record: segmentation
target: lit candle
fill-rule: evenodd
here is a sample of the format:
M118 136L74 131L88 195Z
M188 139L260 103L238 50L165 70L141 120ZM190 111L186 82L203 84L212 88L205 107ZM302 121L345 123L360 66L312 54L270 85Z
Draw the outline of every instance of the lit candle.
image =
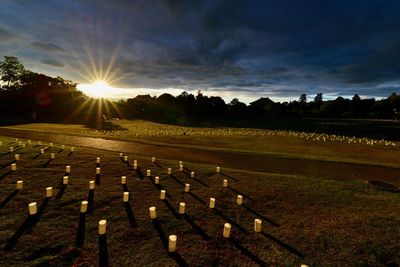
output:
M129 200L129 192L124 192L123 195L123 200L124 202L128 202Z
M168 175L171 175L172 173L172 169L170 168L168 168Z
M28 206L29 208L29 214L31 215L35 215L37 212L37 203L35 202L31 202L31 204L30 202Z
M31 144L31 140L28 140L28 144L30 145Z
M223 235L225 238L229 238L230 236L231 228L231 224L227 223L226 224L225 222L223 231Z
M101 170L100 167L96 167L96 175L99 175Z
M53 143L50 143L49 146L52 147L53 147Z
M80 212L82 213L86 213L87 212L88 202L89 201L82 201L81 204Z
M14 152L14 148L12 147L11 147L9 148L9 152L12 152L10 153Z
M152 157L152 161L153 163L157 160L156 159L155 157Z
M123 156L123 153L119 153L120 158L124 157Z
M71 152L74 152L75 148L73 147L71 147Z
M223 181L223 187L228 187L228 181L229 180L225 179Z
M67 176L63 176L63 185L67 185L68 183L69 177Z
M89 181L89 188L90 190L94 190L95 186L95 181L91 180L93 181Z
M211 208L215 208L215 202L216 202L215 198L210 198L209 208L210 207Z
M42 154L44 154L45 151L43 150L45 149L41 149L40 152Z
M156 211L156 207L154 206L149 208L150 216L151 219L155 219L157 218Z
M40 141L38 141L38 145L42 145L42 142Z
M146 174L148 177L151 176L151 170L148 169L146 172Z
M160 193L160 199L163 200L165 199L166 191L167 190L161 190Z
M185 186L184 190L185 192L189 192L190 188L190 184L186 183Z
M182 165L183 167L183 161L179 161L179 166L181 166Z
M195 172L193 170L191 173L191 178L194 178L195 174Z
M23 188L23 181L22 180L18 180L16 183L16 189L18 190L22 190Z
M218 167L220 166L216 167L216 172L219 173L220 173L220 167Z
M155 184L159 184L159 178L157 175L154 179Z
M137 170L137 163L134 163L133 168L135 170Z
M66 149L65 148L65 145L62 145L62 150Z
M128 160L128 156L124 156L124 161L127 162Z
M179 214L184 214L185 212L185 203L184 202L180 202L179 207Z
M56 159L55 158L55 154L54 153L50 153L52 154L50 155L52 160Z
M121 176L121 184L126 184L126 176Z
M254 231L257 232L261 232L262 220L260 219L255 219L254 222Z
M26 146L26 144L24 142L22 145L22 148L25 148Z
M20 160L20 154L15 154L15 160L18 161Z
M67 173L70 173L71 171L71 166L67 165L65 169L66 174Z
M180 165L179 167L179 171L183 171L183 165Z
M176 251L177 237L176 235L171 235L169 236L169 240L168 251L170 252L174 252Z
M16 163L12 163L11 166L11 171L16 171L17 170L17 166Z
M100 163L101 159L102 158L98 157L96 159L96 163Z
M46 196L47 198L52 197L53 193L53 188L51 187L47 187L46 190Z
M100 220L98 224L98 231L99 235L107 234L106 233L106 229L107 221L105 220Z
M236 202L237 202L238 205L242 205L243 200L243 196L242 195L238 195L237 198Z

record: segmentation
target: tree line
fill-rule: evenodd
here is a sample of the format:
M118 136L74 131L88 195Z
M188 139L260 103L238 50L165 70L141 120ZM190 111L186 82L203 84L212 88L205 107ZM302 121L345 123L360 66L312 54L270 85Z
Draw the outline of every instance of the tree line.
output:
M367 99L362 99L356 94L350 99L339 97L333 100L325 100L322 93L317 94L313 99L309 100L306 94L302 94L298 100L287 102L275 102L268 98L261 98L247 105L236 98L227 103L219 96L206 96L200 90L196 95L184 92L177 96L165 93L157 97L148 95L141 95L125 100L116 101L91 99L78 90L76 83L59 77L52 77L27 70L16 57L6 56L0 63L1 84L0 89L0 112L2 120L10 123L23 122L50 122L89 123L103 116L133 119L143 119L183 125L201 125L202 123L224 125L234 121L257 120L276 118L345 118L366 119L400 119L400 95L393 93L386 98L379 100L373 98Z

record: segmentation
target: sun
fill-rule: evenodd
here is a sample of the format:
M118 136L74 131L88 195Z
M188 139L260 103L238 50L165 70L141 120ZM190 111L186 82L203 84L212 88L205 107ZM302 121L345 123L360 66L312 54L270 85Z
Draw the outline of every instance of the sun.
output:
M106 81L102 80L98 80L90 84L79 84L77 88L90 97L97 98L109 98L113 96L113 89Z

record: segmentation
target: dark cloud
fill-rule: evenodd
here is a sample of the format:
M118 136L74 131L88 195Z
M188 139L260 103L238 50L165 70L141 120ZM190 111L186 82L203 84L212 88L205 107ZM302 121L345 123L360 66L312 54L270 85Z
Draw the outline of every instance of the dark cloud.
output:
M5 42L7 42L15 38L16 36L16 34L8 30L1 27L0 28L0 43Z
M31 45L36 48L44 51L51 52L60 52L65 51L64 49L57 45L50 43L32 42Z
M44 59L46 60L41 60L42 63L48 65L59 68L61 68L65 67L65 64L59 61L52 59Z

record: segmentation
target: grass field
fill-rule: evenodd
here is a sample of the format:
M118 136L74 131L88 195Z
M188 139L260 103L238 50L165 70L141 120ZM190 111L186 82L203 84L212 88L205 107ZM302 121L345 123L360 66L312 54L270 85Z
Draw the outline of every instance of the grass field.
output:
M177 264L174 257L166 252L157 230L149 217L148 207L156 206L159 224L166 236L175 233L178 237L177 253L189 266L225 265L230 266L252 266L258 263L279 266L299 266L302 262L312 266L380 266L400 264L400 214L398 210L400 202L400 194L393 190L387 190L358 180L310 176L274 174L222 167L222 174L215 174L215 164L197 164L185 161L185 172L178 172L179 159L157 159L157 165L152 163L150 158L128 153L130 160L137 159L139 167L143 172L149 168L153 175L160 176L160 186L168 191L168 203L177 210L180 201L186 202L187 218L178 217L159 198L159 189L146 177L141 177L114 152L79 147L70 155L68 149L62 150L57 145L39 156L40 147L35 144L22 149L14 139L1 136L0 157L0 244L7 245L28 215L28 202L37 201L39 207L45 202L45 187L54 186L54 196L49 199L36 225L23 233L11 250L0 251L0 266L68 266L72 265L91 266L98 264L99 248L97 230L98 220L107 219L107 251L110 265L150 266L172 266ZM396 164L397 146L354 144L333 141L328 144L307 140L294 136L231 136L213 137L208 147L215 150L221 142L227 143L222 147L231 150L250 149L261 154L263 150L256 145L250 148L248 143L265 141L265 147L270 147L273 152L307 157L307 152L297 153L293 147L279 149L279 144L291 144L300 148L307 146L321 147L328 146L325 150L310 152L308 156L317 157L323 153L328 159L370 161L375 151L380 151L380 163ZM96 157L101 157L101 183L95 188L93 213L86 215L85 242L83 248L77 248L75 244L79 218L80 201L88 199L88 182L95 179ZM36 125L38 131L61 131L78 134L94 134L86 132L80 126L48 125ZM199 145L195 139L204 140L210 137L193 134L170 139L169 145ZM137 227L131 228L121 194L128 189L132 195L129 203L137 223ZM127 139L141 138L150 142L168 142L168 137L150 135L116 137ZM72 165L68 186L60 197L59 189L66 165ZM222 237L223 226L225 222L234 222L230 240ZM263 219L263 229L261 234L254 233L252 228L255 217ZM17 162L17 171L9 173L9 164L13 161L15 153L21 154L21 160ZM215 196L219 213L208 207L208 199ZM14 194L16 180L24 180L24 189ZM240 206L235 203L238 192L244 196L244 205ZM185 193L181 183L191 183L191 194ZM119 180L122 175L127 175L127 188L123 188ZM361 145L365 155L349 152ZM222 188L222 179L229 179L229 188ZM14 146L17 151L13 153L7 153L9 146ZM50 153L55 153L56 159L48 163ZM172 168L174 176L167 175L167 167ZM332 152L329 146L337 145L337 152ZM195 179L189 177L190 170L195 172ZM136 122L142 127L146 122ZM31 129L35 126L19 126Z

